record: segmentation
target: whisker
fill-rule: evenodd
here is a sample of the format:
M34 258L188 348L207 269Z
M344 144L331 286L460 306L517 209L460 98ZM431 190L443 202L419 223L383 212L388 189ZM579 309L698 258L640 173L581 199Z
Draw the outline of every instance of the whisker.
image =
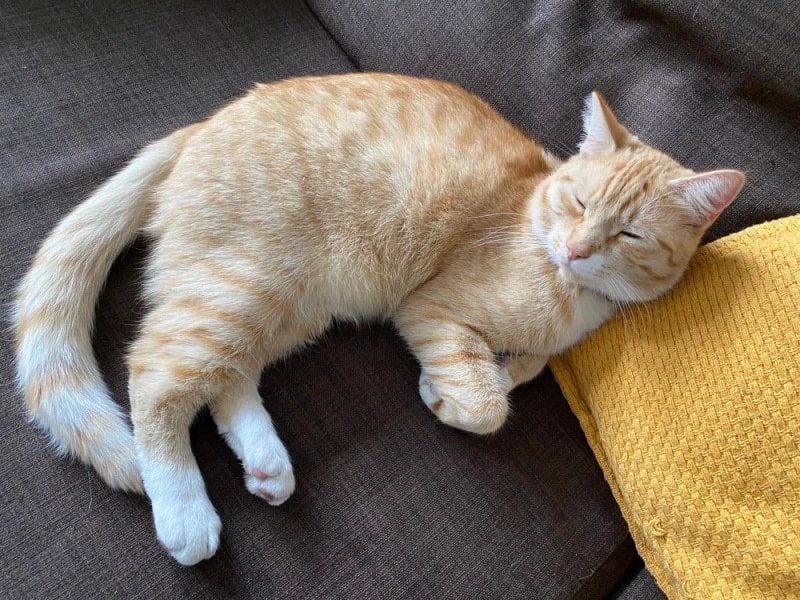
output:
M500 226L486 229L487 233L478 239L471 243L471 247L477 247L489 244L495 244L499 245L517 242L521 244L529 244L536 240L532 233L526 230L522 230L517 226Z
M512 234L503 235L500 234L492 236L485 236L473 243L473 247L488 244L499 244L497 245L507 244L520 245L524 247L527 247L535 243L536 239L532 236L523 234L517 235Z
M515 226L499 226L495 227L487 227L482 230L491 233L496 233L513 231L519 228Z
M480 215L472 216L466 218L476 219L487 218L498 216L521 216L516 212L497 212L495 213L488 213Z

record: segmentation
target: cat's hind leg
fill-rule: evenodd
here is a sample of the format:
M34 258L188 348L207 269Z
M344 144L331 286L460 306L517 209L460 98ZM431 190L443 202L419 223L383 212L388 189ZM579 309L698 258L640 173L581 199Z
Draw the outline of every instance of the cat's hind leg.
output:
M138 461L145 490L151 501L157 538L180 564L192 565L213 555L219 546L221 522L207 495L202 477L191 450L189 428L198 410L239 381L241 371L254 362L253 353L240 339L245 339L237 329L234 315L218 311L209 306L183 299L171 302L154 309L146 318L140 335L132 346L129 357L131 413Z
M192 565L213 555L217 550L221 528L221 521L207 496L204 483L190 446L189 427L195 415L205 402L205 390L189 381L172 379L169 372L174 364L167 358L167 366L147 369L131 375L131 412L139 464L145 491L151 502L157 538L166 549L180 564ZM166 358L155 356L156 362Z
M330 322L330 316L324 313L307 312L304 317L295 314L285 315L281 322L269 330L262 331L263 345L262 362L246 368L242 366L239 370L239 377L211 400L210 410L220 433L242 463L246 487L253 494L274 506L282 504L294 492L295 480L289 455L278 435L258 393L257 384L264 363L269 364L282 359L318 336L327 328Z
M210 407L212 416L221 434L242 463L245 473L246 488L253 494L276 506L287 500L294 490L295 482L290 458L273 425L270 417L264 407L253 379L244 379L236 385L231 386L212 401Z

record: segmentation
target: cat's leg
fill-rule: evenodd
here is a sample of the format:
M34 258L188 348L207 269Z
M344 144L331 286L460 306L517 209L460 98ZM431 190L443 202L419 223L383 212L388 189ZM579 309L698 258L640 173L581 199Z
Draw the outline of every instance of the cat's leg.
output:
M514 388L533 379L543 370L547 363L548 357L538 355L524 354L522 355L512 355L505 358L502 364L507 370L512 381L512 387Z
M242 463L245 473L245 483L249 491L274 506L280 505L294 492L295 482L289 454L281 441L263 404L254 379L244 379L235 386L231 386L211 402L210 409L219 431Z
M132 416L138 458L145 490L151 502L157 538L170 554L181 564L192 565L213 555L218 548L221 522L206 493L204 483L190 447L189 428L192 420L203 404L205 393L201 386L173 379L167 369L149 368L132 375L130 384ZM166 358L166 364L173 362L168 357L157 357L157 361Z
M323 312L305 311L302 315L285 313L279 326L273 330L262 332L264 343L261 362L247 369L240 367L238 379L210 401L210 410L220 433L242 463L246 486L249 491L274 506L280 505L294 492L295 480L289 455L278 435L258 393L257 384L264 363L268 364L284 358L299 347L320 335L330 325L331 316Z
M212 398L228 387L241 367L235 348L221 336L228 328L216 327L207 314L203 315L196 302L182 304L176 301L173 305L157 307L146 318L140 335L133 345L129 356L131 413L137 454L145 490L151 501L156 532L160 542L177 561L185 565L192 565L213 555L219 546L221 522L207 495L204 483L190 446L189 428L198 410Z
M443 318L421 317L418 311L399 310L395 317L395 324L421 364L420 393L423 400L442 422L457 428L477 433L489 433L497 430L506 420L509 410L507 395L514 384L508 370L498 363L493 352L479 333L467 326Z

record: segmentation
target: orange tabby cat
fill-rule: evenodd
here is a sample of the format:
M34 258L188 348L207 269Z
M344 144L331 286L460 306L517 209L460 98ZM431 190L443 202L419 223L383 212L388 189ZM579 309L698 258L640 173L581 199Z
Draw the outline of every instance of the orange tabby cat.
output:
M322 334L334 318L358 320L391 317L421 364L420 393L426 404L443 422L478 434L496 431L508 416L508 391L539 373L549 356L566 349L610 317L619 304L649 300L667 291L679 278L705 230L740 191L745 177L733 170L695 174L626 132L596 92L587 100L580 153L563 163L516 130L482 101L452 84L392 75L360 74L292 80L259 86L206 121L181 130L149 146L61 222L45 242L20 287L15 312L19 380L32 420L47 430L57 446L91 464L110 486L149 494L158 538L177 561L189 565L209 557L217 550L221 526L190 449L189 426L198 410L207 403L218 428L243 464L247 489L274 505L284 502L295 489L291 463L256 390L261 369ZM152 242L145 287L151 306L128 358L133 435L102 381L91 347L94 306L113 259L140 233Z

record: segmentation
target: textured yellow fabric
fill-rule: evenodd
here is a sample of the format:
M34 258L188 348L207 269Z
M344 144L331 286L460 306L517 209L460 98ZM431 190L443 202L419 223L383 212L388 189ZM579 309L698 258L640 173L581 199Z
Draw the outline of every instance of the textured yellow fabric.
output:
M800 215L756 226L701 247L680 285L667 296L645 306L627 310L570 351L550 364L606 475L645 563L669 598L717 599L766 598L785 600L800 598Z

